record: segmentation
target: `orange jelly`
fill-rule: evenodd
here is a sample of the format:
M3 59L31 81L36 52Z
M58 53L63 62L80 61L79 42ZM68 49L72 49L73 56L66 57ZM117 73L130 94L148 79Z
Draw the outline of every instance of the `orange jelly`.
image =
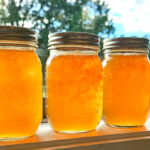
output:
M31 45L28 40L32 37L30 36L35 33L29 29L19 27L9 26L0 26L0 36L3 31L3 37L5 41L0 41L0 138L5 140L10 139L21 138L31 136L35 133L41 121L42 117L42 78L41 65L39 60L35 52L35 45L34 41ZM5 39L8 38L9 33L9 40ZM23 41L26 40L28 41Z
M125 47L124 49L120 46L123 49L111 49L107 54L107 49L103 63L104 69L104 118L107 124L115 126L140 126L144 124L147 119L149 113L150 101L150 64L147 57L146 52L146 48L143 46L140 47L140 40L147 40L145 39L131 39L132 40L136 40L139 45L139 48L135 47L135 45L131 49L131 45L133 46L133 43L130 43L130 39L125 38L117 40L121 43L119 44L124 44L127 39L129 43L127 44L128 48ZM114 45L117 46L119 45Z
M102 67L99 60L98 56L85 56L75 55L77 56L69 55L63 56L58 56L52 59L51 63L47 69L47 77L48 75L47 83L48 89L47 87L47 92L48 96L47 101L48 108L47 109L47 114L50 118L52 127L58 131L68 131L66 130L72 131L72 130L76 131L80 131L84 130L86 131L95 129L102 115Z
M0 50L0 63L1 61L0 70L0 125L0 138L3 137L24 137L33 135L36 131L38 126L39 126L42 116L42 76L40 67L40 63L37 59L37 57L34 51L22 51L4 50Z
M102 111L103 103L102 99L103 93L103 84L102 77L103 79L102 69L102 65L98 57L97 53L86 52L80 51L76 52L66 51L59 53L59 49L55 54L51 54L47 62L46 73L47 95L47 117L50 124L54 130L62 132L80 132L94 130L98 124L102 115Z

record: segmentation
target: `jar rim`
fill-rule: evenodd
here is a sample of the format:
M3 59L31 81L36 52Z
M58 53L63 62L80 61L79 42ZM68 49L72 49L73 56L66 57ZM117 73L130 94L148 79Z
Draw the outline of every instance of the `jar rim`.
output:
M150 41L146 38L136 37L118 37L114 38L110 38L104 39L104 44L105 42L116 41L121 41L130 40L143 41L148 41L146 42Z
M133 52L137 51L138 52L142 52L147 53L149 44L149 40L147 38L131 37L120 37L118 38L109 38L104 40L104 44L103 49L104 49L104 53L109 53L109 52L113 53L116 52L120 51L118 52L123 52L128 51L126 52L130 52L134 51Z
M0 45L5 46L3 45L10 46L18 46L23 47L28 46L29 48L29 46L37 48L37 44L38 44L37 40L37 36L36 32L32 29L27 28L23 27L15 26L0 26Z
M99 38L96 34L83 32L57 32L55 33L50 33L49 36L48 49L51 50L77 50L75 49L82 50L88 50L99 51Z
M55 33L51 33L49 34L49 38L52 37L57 37L55 36L59 37L58 36L62 37L71 36L71 37L74 36L81 37L79 36L83 37L87 37L85 36L90 37L97 38L99 37L95 34L86 32L53 32Z

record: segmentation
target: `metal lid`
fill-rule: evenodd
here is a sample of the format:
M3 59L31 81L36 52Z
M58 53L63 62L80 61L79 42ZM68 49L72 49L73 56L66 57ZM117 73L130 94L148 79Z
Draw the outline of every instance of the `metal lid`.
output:
M15 26L0 26L0 46L6 46L4 45L11 46L19 46L24 47L26 46L37 47L37 39L36 32L34 30L27 28Z
M51 50L82 50L95 51L99 51L99 37L97 35L89 33L81 32L62 32L60 33L53 33L49 34L49 40L48 49Z
M147 53L148 51L149 40L145 38L129 37L123 37L119 38L113 38L105 39L104 42L103 50L104 48L104 53L108 53L123 52L142 52Z

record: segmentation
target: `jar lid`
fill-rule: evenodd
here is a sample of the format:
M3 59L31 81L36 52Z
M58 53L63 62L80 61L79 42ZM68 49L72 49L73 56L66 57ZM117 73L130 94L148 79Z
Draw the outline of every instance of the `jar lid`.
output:
M105 39L104 42L103 50L104 48L104 53L108 53L123 52L142 52L146 53L148 52L149 40L145 38L129 37L123 37L119 38L113 38Z
M34 30L27 28L15 26L0 26L0 46L6 46L4 45L11 46L26 46L37 47L37 39L36 32Z
M53 33L49 34L49 40L48 49L51 50L78 50L99 51L99 37L96 35L91 33L81 32L60 32L62 33L56 32L58 33Z

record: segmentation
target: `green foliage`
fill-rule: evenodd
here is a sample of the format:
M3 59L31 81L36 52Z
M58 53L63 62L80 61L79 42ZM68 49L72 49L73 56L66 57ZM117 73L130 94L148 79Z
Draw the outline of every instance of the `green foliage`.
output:
M41 47L47 45L47 40L48 42L47 36L49 32L68 31L72 31L89 32L97 34L99 33L108 35L114 32L114 28L111 21L108 20L108 16L109 10L104 2L101 5L100 0L95 1L97 2L93 2L90 0L79 0L67 2L67 0L38 0L39 5L40 3L40 8L36 10L33 10L32 16L34 17L34 20L39 20L36 23L34 27L39 29L40 33L39 42L45 44L40 46Z
M7 23L6 18L6 11L5 13L6 5L5 0L0 0L0 24L6 24Z
M101 2L101 0L9 0L7 4L4 0L0 0L0 25L15 25L20 26L31 27L37 30L39 34L39 49L37 53L42 63L43 68L43 75L45 70L45 63L48 56L47 46L48 44L48 34L52 32L67 31L73 31L88 32L98 34L100 37L107 36L114 33L114 29L112 21L108 19L109 10L107 5L105 2ZM99 55L102 59L103 55L103 52L100 52ZM102 47L102 42L101 45Z
M8 4L6 4L4 0L0 0L0 3L6 6L5 10L0 9L1 23L2 24L7 24L23 26L28 26L28 23L30 23L30 26L35 29L39 32L39 44L40 48L44 48L45 49L47 48L48 36L49 32L70 31L90 32L93 33L98 34L102 36L104 35L108 35L108 36L112 33L114 33L114 28L111 20L108 19L108 15L109 11L107 4L98 0L93 1L91 0L29 0L21 0L17 1L13 0L9 0Z

